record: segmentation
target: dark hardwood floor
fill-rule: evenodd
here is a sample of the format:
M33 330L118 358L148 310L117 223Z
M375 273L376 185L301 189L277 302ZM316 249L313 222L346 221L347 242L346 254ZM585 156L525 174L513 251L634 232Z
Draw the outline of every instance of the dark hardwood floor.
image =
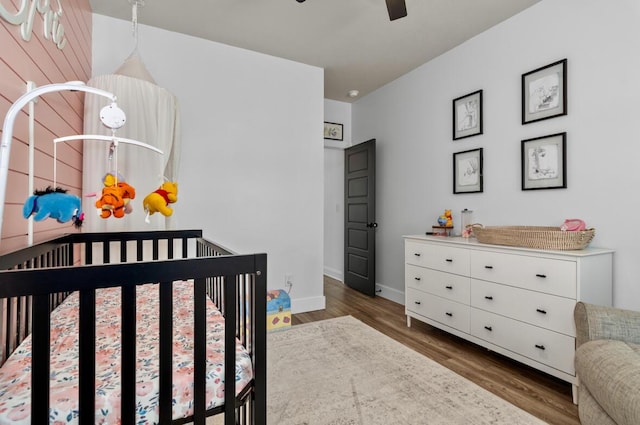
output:
M550 424L565 425L579 425L577 407L572 402L571 385L556 378L519 363L414 319L411 328L407 328L404 306L380 297L371 298L351 289L332 278L325 277L324 286L327 309L293 315L292 320L293 325L327 319L346 315L350 315L420 353L430 358Z

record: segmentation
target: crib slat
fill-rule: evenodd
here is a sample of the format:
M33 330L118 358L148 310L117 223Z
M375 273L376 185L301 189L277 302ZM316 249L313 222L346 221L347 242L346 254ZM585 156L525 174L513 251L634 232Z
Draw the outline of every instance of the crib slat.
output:
M236 356L235 349L225 349L224 358L224 385L225 401L224 410L225 414L224 425L235 425L235 364ZM224 291L225 295L224 299L225 329L225 347L235 347L236 329L235 330L236 314L236 299L235 295L236 279L236 275L232 275L224 277Z
M110 259L110 242L105 240L102 244L102 256L103 256L102 260L102 264L107 264L111 262Z
M182 258L187 258L188 256L188 239L185 237L183 237L182 240Z
M126 263L127 261L127 241L121 241L120 244L120 262L122 263Z
M143 240L141 239L137 239L136 242L136 257L137 261L142 261L143 259Z
M79 387L79 421L81 425L90 425L94 423L95 417L95 374L96 370L95 363L95 322L96 318L95 311L95 289L80 290L79 297Z
M7 318L9 325L9 337L8 352L11 353L16 349L19 344L18 335L17 308L18 302L18 298L13 297L8 300L7 309Z
M121 413L122 425L131 425L135 424L136 402L136 336L137 332L136 327L136 286L131 285L122 287L122 328L121 343L122 347L121 368L122 377L121 386L122 395L121 408Z
M173 282L172 281L159 283L159 325L160 329L159 354L159 421L162 424L170 423L172 419L172 392L173 332Z
M167 255L168 259L173 259L174 257L174 239L172 238L168 238L167 241Z
M206 421L206 283L205 279L196 279L194 283L194 379L194 425L204 425Z
M7 333L8 328L7 313L7 300L7 298L0 299L0 366L5 362L9 352L9 341Z
M87 241L85 244L85 264L93 264L93 245L91 241Z
M235 324L236 335L240 340L243 345L246 342L242 340L241 321L242 323L241 315L243 311L241 304L244 299L242 293L242 289L244 278L241 274L235 277L236 284L235 287L235 301L236 307Z
M31 365L31 424L46 424L49 420L49 393L50 357L49 358L50 344L50 330L49 299L48 294L33 296L32 354Z
M29 297L20 297L18 301L18 343L24 340L28 334L27 316L28 310Z
M267 258L266 254L260 254L256 256L256 262L255 267L256 271L254 284L255 292L253 293L250 301L252 305L252 315L250 319L254 343L251 348L254 371L254 399L252 405L252 423L255 425L266 425L267 409L267 359L266 302L267 274Z

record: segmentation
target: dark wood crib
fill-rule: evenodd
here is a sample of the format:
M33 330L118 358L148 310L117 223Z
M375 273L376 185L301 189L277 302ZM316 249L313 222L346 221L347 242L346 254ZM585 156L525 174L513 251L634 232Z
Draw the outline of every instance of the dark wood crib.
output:
M140 285L157 284L159 304L158 362L159 366L158 422L162 424L205 423L206 417L219 414L224 416L224 424L266 424L266 254L237 255L203 238L200 230L70 234L0 257L0 366L31 334L31 405L29 415L32 424L49 423L51 358L50 335L51 330L50 315L72 293L77 291L79 305L77 423L94 424L96 400L96 292L106 288L120 288L121 310L121 324L120 411L122 424L136 424L136 342L139 336L136 332L136 288ZM182 418L172 418L173 390L173 310L172 289L176 281L193 281L193 415ZM224 404L207 409L207 340L206 297L211 299L224 318L224 377L236 377L236 348L239 343L250 357L254 376L244 388L237 389L235 379L224 379L224 394L237 397L224 397Z

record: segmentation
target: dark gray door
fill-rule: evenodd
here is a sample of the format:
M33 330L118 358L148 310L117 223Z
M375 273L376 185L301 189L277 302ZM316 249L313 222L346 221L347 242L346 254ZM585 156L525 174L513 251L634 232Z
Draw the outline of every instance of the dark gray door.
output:
M375 219L375 138L366 142L354 146L345 150L345 233L344 252L345 284L369 296L375 296L375 233L377 226Z

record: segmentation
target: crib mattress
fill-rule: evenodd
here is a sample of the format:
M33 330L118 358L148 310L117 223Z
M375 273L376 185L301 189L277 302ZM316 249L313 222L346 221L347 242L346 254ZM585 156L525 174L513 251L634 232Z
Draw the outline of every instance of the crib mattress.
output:
M79 297L74 292L51 315L50 423L59 424L78 423L78 327ZM96 290L96 401L95 424L120 424L120 288ZM142 285L137 287L137 333L136 412L138 425L158 423L159 371L158 359L159 351L159 298L158 285ZM173 419L193 415L193 282L174 282L173 395ZM31 338L27 337L0 369L0 424L30 424L31 352ZM213 303L207 298L207 383L206 400L207 410L224 404L224 319ZM236 346L236 388L239 393L253 378L251 358L239 342Z

